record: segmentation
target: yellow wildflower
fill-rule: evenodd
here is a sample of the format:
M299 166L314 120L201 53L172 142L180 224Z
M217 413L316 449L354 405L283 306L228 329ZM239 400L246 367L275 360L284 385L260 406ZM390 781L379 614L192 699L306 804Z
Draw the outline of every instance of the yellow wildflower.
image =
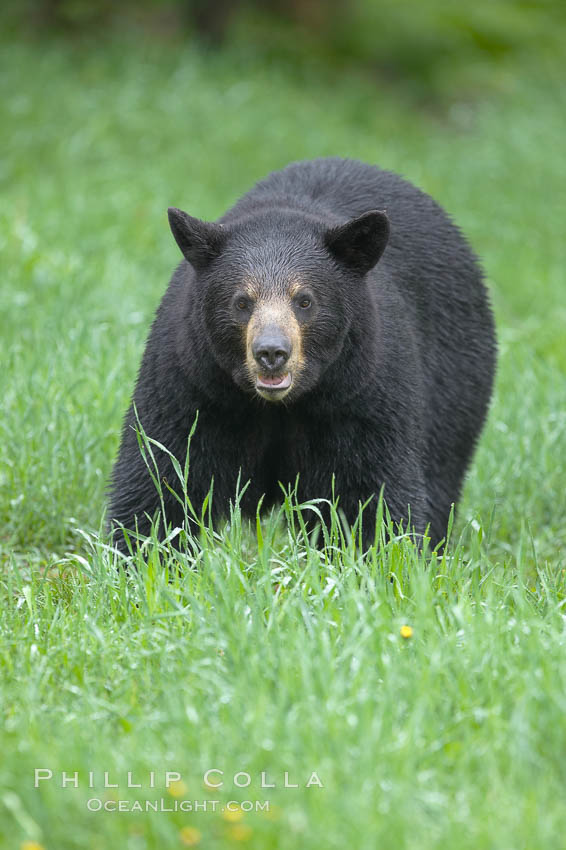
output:
M231 809L226 808L222 813L223 819L228 821L232 823L236 823L242 820L244 813L241 808L232 807Z
M182 843L186 846L196 846L200 841L202 836L200 831L194 827L186 826L181 829L179 834Z
M188 791L187 786L182 780L178 780L170 783L168 789L168 793L172 796L177 798L182 796Z

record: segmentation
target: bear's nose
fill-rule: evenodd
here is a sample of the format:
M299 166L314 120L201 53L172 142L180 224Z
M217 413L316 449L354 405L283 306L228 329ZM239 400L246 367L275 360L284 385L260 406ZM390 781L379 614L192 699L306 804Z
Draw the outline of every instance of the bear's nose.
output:
M289 358L291 351L291 344L287 337L277 328L267 328L259 334L252 344L252 353L256 361L261 368L270 372L274 372L281 369Z

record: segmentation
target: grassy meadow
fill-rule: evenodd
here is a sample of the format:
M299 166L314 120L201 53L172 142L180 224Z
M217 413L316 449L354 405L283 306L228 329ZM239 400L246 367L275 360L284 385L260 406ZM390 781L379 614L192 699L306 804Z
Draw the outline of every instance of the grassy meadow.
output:
M207 53L191 45L103 41L4 43L0 58L0 255L1 259L0 484L0 847L53 850L202 847L510 850L566 847L566 523L565 198L566 92L558 74L536 65L504 74L488 90L447 97L436 107L356 73L266 61L240 51ZM381 545L363 558L353 540L337 535L324 553L311 547L292 502L259 526L243 524L235 508L229 528L204 533L201 554L174 555L166 546L149 546L147 562L130 575L117 569L103 536L104 493L150 320L179 256L164 214L170 204L203 218L215 218L258 178L290 161L324 155L352 156L399 172L436 197L455 216L484 262L498 324L500 358L494 402L445 554L423 559L404 538ZM208 769L223 770L222 788L203 784ZM53 772L34 788L34 769ZM144 811L145 801L158 800L163 811Z

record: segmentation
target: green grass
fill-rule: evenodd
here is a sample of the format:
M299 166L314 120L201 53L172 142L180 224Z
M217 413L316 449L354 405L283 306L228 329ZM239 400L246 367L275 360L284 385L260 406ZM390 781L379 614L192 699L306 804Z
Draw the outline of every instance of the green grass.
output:
M266 66L240 54L206 55L191 47L82 43L4 46L0 79L2 338L0 445L1 671L0 847L12 848L33 840L49 850L182 847L189 825L199 830L201 847L308 848L560 848L566 828L563 790L566 779L565 547L566 365L563 270L566 266L564 231L566 98L559 76L532 70L504 80L497 92L426 113L398 90L379 88L361 77L309 67ZM179 257L164 216L171 203L202 217L216 217L258 178L291 160L329 154L352 156L399 171L439 199L462 225L485 264L498 321L501 353L496 396L445 556L422 559L403 538L380 547L364 560L347 540L323 554L308 546L291 505L258 529L242 527L236 512L230 527L206 538L198 564L154 545L137 575L118 571L99 536L107 480L151 316ZM109 799L269 800L272 809L231 822L220 812L88 813L86 800ZM226 786L214 794L202 786L208 768L224 769ZM162 787L165 769L183 774L176 798ZM51 768L55 778L34 789L33 768ZM81 788L61 788L61 771L80 773ZM241 770L252 776L250 788L235 789L231 778ZM119 789L100 788L105 769ZM303 786L315 770L325 787ZM261 770L277 788L260 788ZM143 789L127 789L127 770ZM89 769L96 772L96 789L87 788ZM402 639L401 625L412 625L413 637ZM285 770L298 789L283 788ZM146 788L150 771L156 771L155 789Z

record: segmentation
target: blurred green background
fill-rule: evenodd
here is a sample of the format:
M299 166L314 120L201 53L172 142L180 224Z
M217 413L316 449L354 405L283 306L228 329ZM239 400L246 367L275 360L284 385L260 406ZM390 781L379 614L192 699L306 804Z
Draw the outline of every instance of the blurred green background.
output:
M504 523L497 538L506 544L525 517L524 506L534 499L530 515L539 535L555 540L555 520L540 499L558 473L550 456L538 467L524 461L537 437L542 394L561 392L565 356L562 335L566 319L563 288L566 115L562 56L566 3L500 0L475 3L312 0L302 3L256 1L93 3L76 0L9 1L2 6L1 75L1 229L4 353L10 366L4 373L0 490L5 546L62 548L76 537L76 525L97 528L104 509L104 490L149 322L178 256L163 211L172 203L197 216L215 218L263 175L296 159L328 155L352 156L400 172L439 200L462 226L484 263L496 311L502 353L496 398L504 425L496 426L497 406L482 443L485 459L472 470L461 517L498 510ZM543 380L534 377L539 369L558 370Z
M496 539L506 548L527 519L549 546L564 533L544 494L555 490L554 448L536 465L532 460L540 447L541 410L548 411L553 442L562 438L562 420L544 394L561 394L566 356L562 339L566 316L563 293L566 106L563 81L564 3L499 0L474 4L345 0L294 2L186 2L92 3L75 0L9 1L2 6L0 73L2 312L0 319L8 368L2 375L0 510L7 549L59 551L77 538L77 527L98 528L104 509L104 492L149 322L178 257L164 214L171 203L203 218L216 218L258 179L293 160L328 155L351 156L399 172L441 201L463 228L483 261L497 316L501 354L494 411L466 489L460 520L497 510L502 522Z
M55 32L74 38L126 32L179 41L189 39L219 50L233 44L260 55L267 61L286 59L321 62L336 69L359 68L378 83L398 83L430 101L441 95L477 94L481 85L502 86L506 76L524 62L551 62L563 53L566 5L558 0L483 0L471 4L448 0L263 0L140 0L133 2L74 0L5 0L6 26L14 32L22 30L39 38Z

